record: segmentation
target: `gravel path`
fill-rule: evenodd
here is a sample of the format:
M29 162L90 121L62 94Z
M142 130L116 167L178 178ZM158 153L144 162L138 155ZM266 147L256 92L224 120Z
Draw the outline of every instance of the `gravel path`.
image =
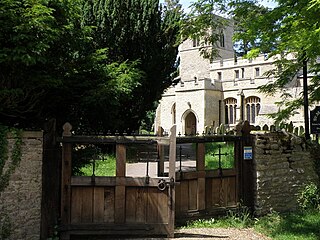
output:
M233 240L267 240L271 239L261 234L256 232L252 229L248 229L224 228L196 228L194 229L182 229L176 230L175 237L174 239L187 240L203 239L210 240L220 240L224 239Z
M208 240L270 240L272 239L261 234L256 232L252 229L248 228L249 229L224 228L193 228L191 229L181 229L175 230L175 237L169 239L174 240L197 240L201 239ZM169 238L127 238L123 239L123 237L121 240L164 240Z

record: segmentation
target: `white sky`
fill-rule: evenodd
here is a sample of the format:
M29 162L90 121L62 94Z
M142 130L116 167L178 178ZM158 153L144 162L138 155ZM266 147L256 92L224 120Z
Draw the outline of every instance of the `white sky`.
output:
M274 8L277 4L276 5L275 1L271 0L261 0L260 3L265 6L272 8ZM186 10L188 7L191 3L197 1L195 0L180 0L180 2ZM161 3L161 0L160 1Z

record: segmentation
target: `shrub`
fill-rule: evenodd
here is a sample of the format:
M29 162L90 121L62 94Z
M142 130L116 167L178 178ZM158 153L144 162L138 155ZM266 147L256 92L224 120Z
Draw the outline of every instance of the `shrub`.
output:
M299 206L303 209L316 209L320 211L320 190L318 186L314 183L310 183L305 186L305 188L299 193L298 198L298 202Z

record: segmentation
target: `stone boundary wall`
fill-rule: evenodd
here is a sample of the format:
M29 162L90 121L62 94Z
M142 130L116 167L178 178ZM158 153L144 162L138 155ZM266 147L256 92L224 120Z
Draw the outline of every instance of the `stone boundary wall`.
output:
M297 195L306 184L318 180L313 165L314 163L303 139L298 137L281 132L276 133L255 134L254 142L254 168L256 171L255 209L258 214L264 214L270 212L272 210L283 212L295 210L298 206L297 201Z
M4 191L0 193L0 226L9 225L11 232L10 237L4 239L10 239L14 240L23 239L40 239L41 206L42 190L42 164L43 142L43 132L23 132L21 149L22 153L21 161L15 172L11 175L9 185ZM7 163L11 161L11 152L15 141L9 135L8 138L9 157L4 168L4 172L6 171Z

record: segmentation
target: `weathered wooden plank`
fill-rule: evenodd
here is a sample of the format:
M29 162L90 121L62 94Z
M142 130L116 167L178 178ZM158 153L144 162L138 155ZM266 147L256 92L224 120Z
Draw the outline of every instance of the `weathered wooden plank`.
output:
M72 187L71 202L71 223L81 223L81 215L82 201L82 197L81 188L79 187Z
M219 171L217 170L207 170L206 173L206 177L208 178L212 177L216 178L220 178L219 173ZM223 169L223 177L233 176L237 175L237 173L235 169Z
M184 212L188 210L189 202L189 196L188 181L186 180L184 180L180 182L181 192L181 211Z
M115 221L115 192L114 187L105 187L104 190L104 222L109 223L114 223Z
M148 188L148 199L147 216L147 223L157 223L158 221L158 204L159 206L158 197L158 191L160 190L152 188Z
M75 236L78 235L109 235L125 237L131 235L129 236L133 236L150 235L148 236L156 235L160 235L167 234L167 230L168 224L156 224L158 223L150 224L143 224L138 224L83 224L79 224L65 225L60 229L64 232L68 231L68 233ZM108 237L105 239L109 239Z
M122 144L117 144L116 147L116 176L119 177L124 177L126 173L126 146Z
M163 191L158 191L158 211L158 223L161 224L168 224L169 218L168 199L168 193L169 189L168 188Z
M197 167L197 171L204 171L205 169L205 144L203 143L198 143L197 146L197 161L196 163Z
M169 181L169 177L151 178L150 178L148 183L146 182L146 178L144 177L95 177L95 182L93 183L91 177L86 177L83 176L79 177L72 177L71 181L71 185L74 186L101 186L101 187L105 186L109 186L122 185L136 187L140 186L141 187L157 187L158 185L158 181L161 179L165 179L163 180Z
M176 195L175 198L175 207L176 215L180 215L181 209L181 196L182 198L181 193L182 195L181 190L181 185L180 183L176 185L175 188Z
M228 206L232 206L236 205L236 178L234 177L230 177L228 183L227 201L227 203Z
M137 206L136 199L136 193L138 189L136 188L131 187L127 187L126 190L126 223L134 223L136 220L136 210Z
M219 178L215 179L212 179L212 206L215 207L221 206L220 196L221 190L221 179Z
M125 223L125 203L126 191L126 187L124 186L116 186L115 189L115 223Z
M105 204L104 199L105 201L104 194L104 188L102 187L94 187L93 192L93 222L97 223L98 222L103 222L104 220L104 208Z
M146 223L147 215L147 200L148 202L147 195L147 189L149 188L140 187L138 188L136 188L136 223Z
M206 197L205 192L206 188L205 183L206 183L205 178L198 178L197 185L197 209L200 210L204 210L206 206Z
M169 207L169 211L167 233L167 237L173 238L174 236L174 232L175 212L175 189L174 187L176 174L175 173L175 169L176 163L175 165L176 157L176 125L173 125L170 130L170 134L169 165L169 177L172 184L169 188L168 197L169 195L169 202L168 200Z
M71 195L71 184L70 186L71 178L72 156L72 145L70 144L63 144L62 151L62 159L61 186L61 222L62 224L66 224L70 223ZM66 123L64 126L65 127Z
M197 184L197 180L190 180L189 183L188 189L189 193L188 195L189 199L189 203L188 208L190 210L196 210L197 208L197 186L198 188Z
M228 182L228 178L222 178L222 181L220 187L220 206L222 206L226 207L227 205L227 196Z
M81 215L81 222L86 223L90 223L92 222L93 212L93 202L92 204L93 196L93 188L91 187L81 187L81 196L82 200Z
M205 192L206 209L207 208L211 208L213 205L213 199L212 195L213 197L212 191L213 193L212 178L208 178L204 181L206 181Z

